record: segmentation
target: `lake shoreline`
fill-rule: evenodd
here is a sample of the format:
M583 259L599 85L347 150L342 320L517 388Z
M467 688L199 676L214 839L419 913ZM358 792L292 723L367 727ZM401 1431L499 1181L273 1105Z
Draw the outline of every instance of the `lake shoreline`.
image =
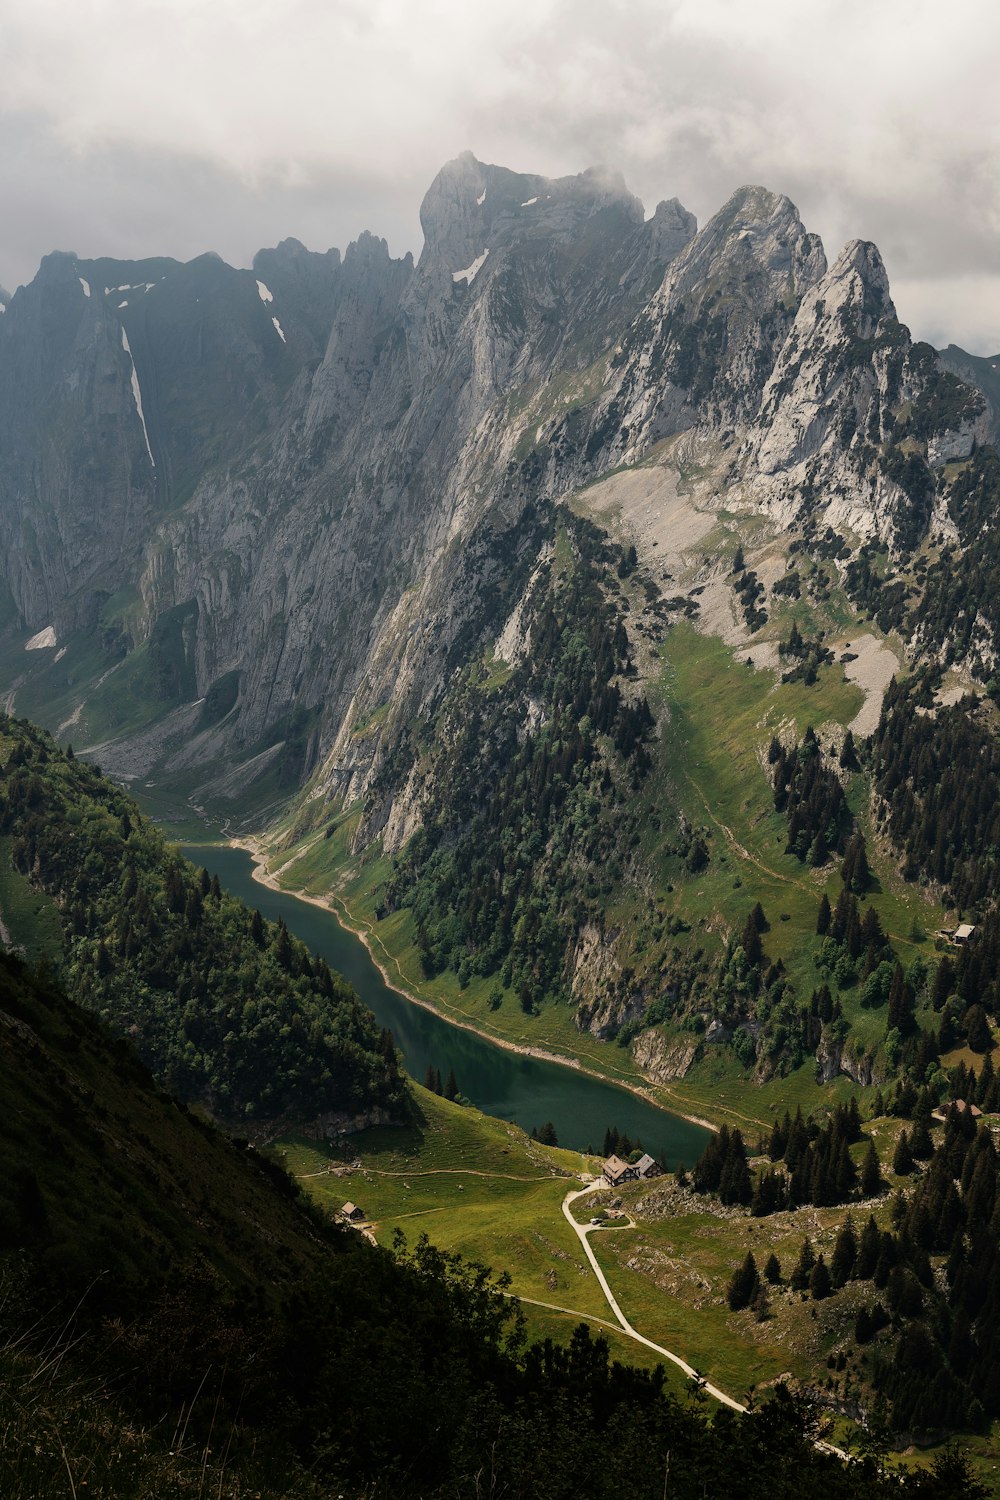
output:
M427 1011L447 1024L471 1033L484 1042L513 1053L572 1069L596 1081L620 1088L658 1110L716 1134L719 1127L710 1121L682 1110L667 1107L648 1090L607 1076L587 1066L577 1057L570 1057L492 1035L470 1021L455 1018L427 999L401 987L401 983L392 978L385 964L375 952L367 930L353 923L347 905L336 896L326 899L281 886L276 876L269 871L263 841L250 837L230 837L224 841L225 846L247 852L253 864L252 879L278 894L289 896L333 915L345 930L362 943L387 987L406 1001Z

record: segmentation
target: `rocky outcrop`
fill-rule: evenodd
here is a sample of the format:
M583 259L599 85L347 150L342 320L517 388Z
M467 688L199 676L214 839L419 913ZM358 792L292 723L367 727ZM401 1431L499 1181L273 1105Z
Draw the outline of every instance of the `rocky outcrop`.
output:
M646 1076L659 1083L665 1083L685 1077L695 1063L699 1053L699 1040L693 1036L667 1037L657 1028L650 1028L637 1036L632 1046L633 1057Z
M642 460L662 437L683 432L729 467L727 504L763 512L784 524L813 512L856 535L896 539L948 518L935 499L931 470L978 442L980 413L935 427L926 410L903 451L901 425L936 377L932 350L916 354L895 317L878 251L854 241L832 268L787 197L744 187L701 229L675 199L660 203L649 221L619 175L598 169L558 180L512 172L465 154L442 168L423 201L420 259L392 259L383 239L365 233L344 253L314 254L292 239L257 254L252 271L233 270L215 256L123 263L54 254L0 315L0 630L14 643L52 625L66 655L61 678L47 652L25 661L24 674L44 674L53 702L76 690L74 741L87 743L91 690L125 656L134 697L163 728L163 756L198 761L274 766L288 788L310 776L316 797L370 801L358 838L406 839L419 816L419 782L404 741L414 721L427 722L452 672L484 652L509 660L529 648L516 610L533 568L544 565L535 508L620 464ZM226 709L191 733L170 730L177 707L206 701ZM928 474L913 500L911 449ZM101 758L111 769L126 752L106 745Z
M838 1076L846 1076L861 1087L870 1087L885 1080L885 1071L877 1065L876 1058L863 1049L859 1049L850 1036L846 1041L824 1030L816 1050L817 1080L826 1084Z

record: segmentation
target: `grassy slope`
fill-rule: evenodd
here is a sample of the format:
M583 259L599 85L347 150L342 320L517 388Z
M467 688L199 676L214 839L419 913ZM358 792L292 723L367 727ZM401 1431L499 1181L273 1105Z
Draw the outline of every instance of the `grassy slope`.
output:
M17 960L0 956L0 1011L8 1018L0 1028L0 1068L4 1090L4 1129L0 1136L0 1249L10 1233L18 1244L18 1185L25 1170L35 1172L46 1217L36 1251L52 1276L116 1263L119 1276L148 1276L164 1264L202 1258L232 1284L278 1281L319 1264L319 1241L299 1210L276 1193L255 1156L208 1129L156 1086L128 1044L114 1041L88 1013L21 970Z
M347 1199L362 1205L380 1242L390 1244L397 1228L411 1241L425 1231L436 1245L509 1270L516 1293L605 1317L608 1307L561 1212L561 1202L581 1171L595 1168L597 1163L577 1153L537 1146L519 1127L443 1099L414 1084L419 1110L417 1122L402 1128L380 1127L352 1136L339 1145L293 1138L282 1141L286 1165L324 1206L335 1212Z
M725 1301L726 1286L749 1247L761 1268L772 1249L778 1254L786 1283L805 1235L829 1260L846 1208L804 1208L756 1221L676 1190L671 1177L649 1184L628 1184L614 1195L606 1190L578 1201L572 1212L584 1224L613 1197L635 1221L634 1226L609 1227L593 1234L590 1243L623 1310L639 1331L677 1353L737 1398L786 1376L842 1399L864 1394L872 1347L857 1347L852 1333L859 1306L873 1297L871 1284L850 1284L822 1304L782 1286L770 1292L770 1317L759 1323L752 1312L731 1313ZM561 1200L574 1184L569 1175L594 1164L579 1154L537 1146L516 1127L443 1100L417 1086L421 1120L410 1128L376 1128L333 1145L288 1137L280 1143L286 1164L324 1207L334 1210L349 1199L364 1207L379 1242L388 1244L398 1228L412 1241L422 1232L441 1247L508 1269L514 1295L571 1308L610 1341L613 1354L629 1363L657 1363L656 1355L606 1326L611 1313L561 1213ZM530 1336L566 1342L579 1319L535 1307L523 1303ZM868 1127L884 1160L890 1160L903 1122L881 1118ZM890 1224L890 1192L850 1210L859 1231L870 1211L885 1228ZM987 1473L1000 1452L993 1438L977 1438L964 1445ZM670 1365L667 1378L678 1391L686 1382ZM845 1369L831 1369L827 1359L844 1354ZM838 1417L838 1437L848 1436L849 1423ZM865 1145L853 1148L859 1161Z
M412 1243L423 1232L437 1246L510 1272L512 1295L529 1299L523 1306L530 1337L566 1342L581 1319L592 1320L594 1331L609 1339L614 1356L632 1364L659 1364L658 1356L606 1324L613 1321L610 1309L560 1208L566 1193L578 1184L578 1173L595 1169L597 1162L578 1153L536 1145L519 1127L438 1097L415 1084L420 1117L411 1126L373 1128L334 1144L290 1136L278 1143L286 1166L326 1210L336 1212L346 1200L361 1205L379 1242L390 1246L397 1229ZM684 1386L683 1377L670 1366L667 1376L677 1390ZM546 1303L570 1310L570 1315L540 1308L532 1303Z
M824 667L814 686L777 682L773 673L748 669L722 641L682 624L669 633L663 648L662 704L667 716L654 797L672 793L693 824L706 828L713 859L698 878L687 877L676 860L662 860L658 874L663 884L674 883L674 909L693 925L690 941L703 942L708 931L738 931L751 905L759 899L771 924L763 942L769 958L782 959L803 1000L822 979L813 962L821 944L815 933L816 908L824 890L834 903L840 887L838 860L815 872L785 852L786 819L775 811L762 758L772 735L800 738L808 724L847 723L860 705L860 690L845 681L839 665ZM725 1104L736 1116L765 1121L776 1105L809 1108L858 1090L846 1078L820 1090L810 1060L797 1073L761 1086L742 1074L723 1053L715 1052L671 1090L674 1097L706 1109ZM866 778L854 776L847 797L867 833L877 883L870 896L905 965L919 951L932 960L935 951L929 938L914 942L914 932L930 933L943 921L943 912L901 881L892 863L879 852L870 824ZM841 993L844 1009L859 1040L875 1043L884 1032L884 1013L860 1010L857 985Z

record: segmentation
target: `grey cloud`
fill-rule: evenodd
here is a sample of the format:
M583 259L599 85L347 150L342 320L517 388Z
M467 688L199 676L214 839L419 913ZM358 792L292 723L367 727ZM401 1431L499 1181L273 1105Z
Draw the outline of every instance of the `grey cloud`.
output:
M676 194L704 221L742 181L760 181L791 196L832 255L853 235L875 239L886 258L900 315L922 336L990 353L1000 349L1000 120L994 104L1000 18L988 0L951 0L947 14L924 0L881 0L880 6L825 0L515 0L479 10L457 0L285 0L158 0L69 8L60 0L5 0L6 56L0 67L1 281L23 280L48 248L71 244L83 254L196 253L208 247L243 265L257 248L292 233L317 249L346 242L366 226L387 237L394 253L419 249L418 206L441 162L469 146L483 159L556 175L601 161L620 169L647 205Z

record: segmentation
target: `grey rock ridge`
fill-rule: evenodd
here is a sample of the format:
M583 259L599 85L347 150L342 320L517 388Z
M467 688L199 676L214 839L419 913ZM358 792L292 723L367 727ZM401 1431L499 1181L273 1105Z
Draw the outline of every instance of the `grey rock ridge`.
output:
M487 646L525 652L516 610L548 539L533 527L537 509L621 469L659 462L672 442L698 466L708 507L719 497L780 527L820 523L900 549L948 518L932 498L917 503L891 454L895 422L941 383L944 367L897 322L878 250L857 240L832 265L787 198L758 187L742 188L702 230L674 198L648 217L618 174L598 169L554 180L481 163L468 152L442 168L423 201L421 257L393 260L383 239L365 233L343 253L314 254L292 239L257 254L252 270L235 270L210 253L184 265L166 258L124 263L53 253L0 317L0 695L127 775L175 774L202 796L239 797L254 782L310 786L311 797L369 800L359 837L398 847L419 822L419 788L409 764L392 758L409 724L430 712L456 668ZM989 435L995 401L949 377L960 394L916 441L929 466L957 461Z

